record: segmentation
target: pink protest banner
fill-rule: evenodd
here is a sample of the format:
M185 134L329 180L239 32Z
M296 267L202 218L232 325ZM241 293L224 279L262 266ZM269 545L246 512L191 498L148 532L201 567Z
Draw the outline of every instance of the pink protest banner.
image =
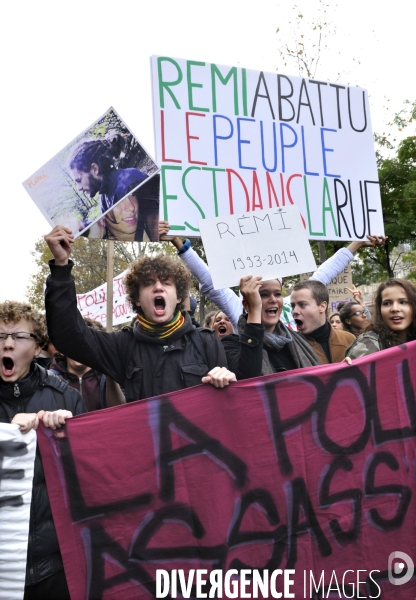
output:
M74 418L68 422L64 438L42 427L38 436L55 521L72 599L127 600L156 597L156 570L183 569L187 577L191 569L206 569L205 580L213 570L269 569L293 570L290 590L284 589L284 576L275 576L276 589L289 598L354 598L411 599L416 595L411 563L416 559L416 504L414 499L416 416L416 342L365 357L351 366L334 364L234 383L225 391L207 385ZM171 592L158 597L177 597L171 587ZM201 590L209 595L209 584Z

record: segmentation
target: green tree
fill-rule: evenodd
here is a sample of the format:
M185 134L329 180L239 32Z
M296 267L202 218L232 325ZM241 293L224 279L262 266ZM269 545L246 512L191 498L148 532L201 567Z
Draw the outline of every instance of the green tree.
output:
M366 260L358 263L355 269L358 284L385 279L386 275L393 278L396 265L403 259L406 252L403 248L403 245L416 243L416 136L409 136L399 143L395 155L388 158L379 157L378 167L385 231L389 241L383 246L369 250L366 254ZM413 102L408 123L412 123L416 113L416 102Z
M410 280L416 285L416 242L413 246L413 250L403 255L403 260L406 265L408 273L406 278Z

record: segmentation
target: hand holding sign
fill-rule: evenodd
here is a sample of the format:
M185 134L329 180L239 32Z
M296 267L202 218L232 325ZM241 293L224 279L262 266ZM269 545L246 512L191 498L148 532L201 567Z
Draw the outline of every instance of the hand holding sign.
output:
M209 383L217 388L223 388L229 385L230 382L236 381L236 377L235 374L224 367L219 367L217 366L209 372L206 376L201 379L202 383Z
M72 418L72 412L62 409L54 411L39 411L37 416L43 421L44 426L50 428L54 430L64 425L67 419Z
M367 237L369 241L365 241L361 242L361 247L373 247L379 245L383 245L387 242L388 236L381 236L367 235Z
M167 235L169 231L169 222L161 220L159 220L158 225L159 240L162 241L168 241L173 238L172 237Z
M26 434L32 429L37 430L39 421L37 413L17 413L12 419L11 423L19 426L21 434Z
M262 304L259 291L263 282L261 276L252 277L251 275L240 279L240 292L244 299L244 308L248 311L249 315L248 322L255 323L261 323L261 316Z
M66 227L57 224L50 233L44 236L44 238L55 259L55 264L62 266L68 264L69 256L71 252L71 245L74 241L74 237L71 230Z

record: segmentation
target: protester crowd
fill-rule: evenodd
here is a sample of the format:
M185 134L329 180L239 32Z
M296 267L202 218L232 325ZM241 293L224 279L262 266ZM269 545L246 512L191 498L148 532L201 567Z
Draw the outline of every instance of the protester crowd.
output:
M369 236L368 242L354 242L323 263L310 279L296 284L291 291L292 326L282 321L283 283L280 279L264 281L258 276L245 276L241 279L239 296L229 289L214 290L208 267L193 250L188 239L168 238L177 250L177 255L142 256L131 264L125 282L129 300L137 315L133 326L127 326L118 331L106 332L94 322L83 319L77 308L73 263L70 258L73 235L66 227L56 226L45 238L53 255L45 295L46 319L27 303L10 301L0 303L0 422L17 424L24 434L40 422L53 429L60 428L74 415L204 384L222 389L238 380L279 372L351 360L416 339L416 287L407 280L390 279L379 285L370 314L356 288L350 290L354 300L339 306L335 313L328 315L329 297L326 285L346 267L360 248L385 243L384 237ZM25 599L70 598L49 503L40 455L36 456L26 581ZM191 273L199 280L201 290L219 309L208 314L201 328L194 320L195 301L189 306ZM162 240L170 226L161 221L159 230Z

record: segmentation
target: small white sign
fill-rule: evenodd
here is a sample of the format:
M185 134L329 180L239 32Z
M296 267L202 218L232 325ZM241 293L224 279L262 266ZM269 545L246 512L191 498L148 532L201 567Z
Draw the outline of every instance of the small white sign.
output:
M24 593L31 499L33 482L34 464L36 452L36 433L33 429L23 436L17 425L0 424L0 451L2 476L0 478L0 600L22 600Z
M241 277L248 275L262 276L264 280L312 271L317 268L300 215L299 209L295 204L283 207L198 221L215 289L219 289L238 285Z
M106 283L85 294L77 294L77 304L82 316L98 321L104 326L106 326L107 312L107 285ZM128 300L125 288L123 283L127 270L113 279L113 325L117 325L130 322L135 314L134 310Z

